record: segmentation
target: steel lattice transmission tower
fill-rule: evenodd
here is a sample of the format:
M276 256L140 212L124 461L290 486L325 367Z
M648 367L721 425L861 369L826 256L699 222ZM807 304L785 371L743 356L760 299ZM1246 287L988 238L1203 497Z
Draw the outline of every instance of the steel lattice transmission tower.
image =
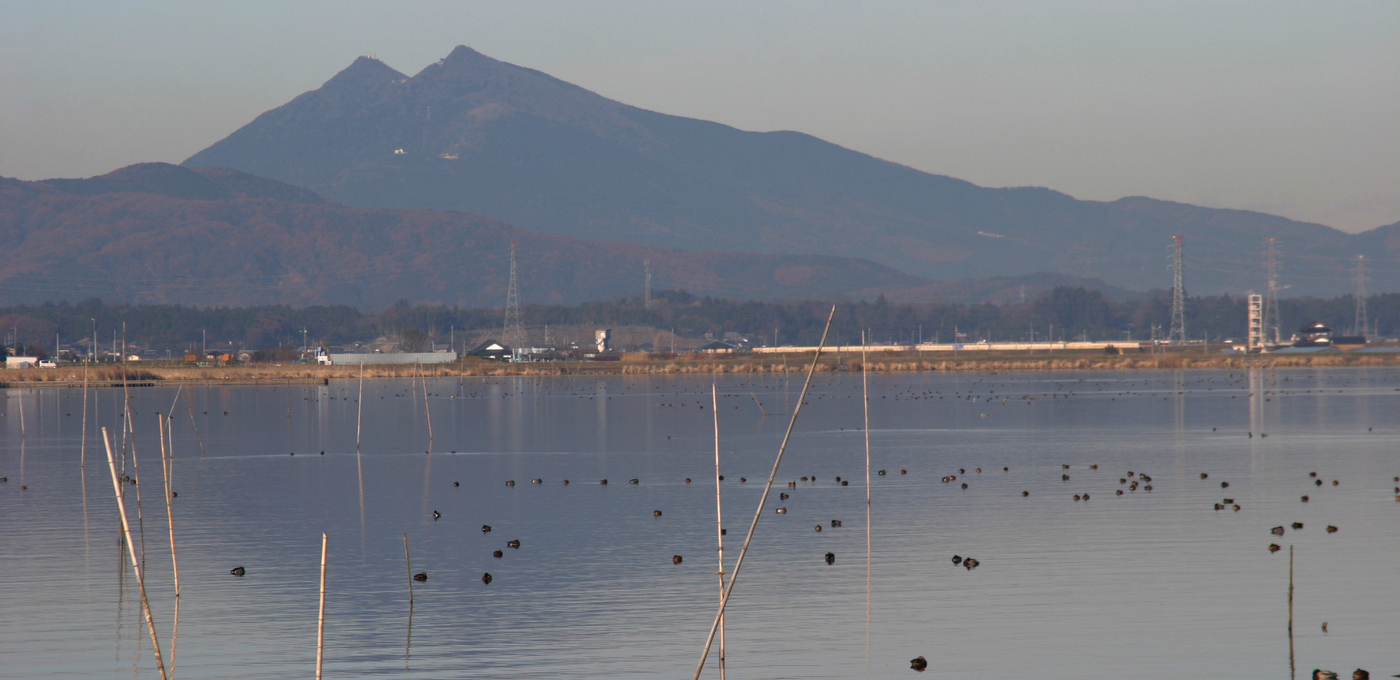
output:
M1273 335L1273 341L1275 345L1280 344L1280 327L1279 310L1277 293L1279 289L1278 282L1278 237L1268 237L1266 241L1266 265L1267 283L1266 296L1263 309L1262 327L1263 337L1267 338L1270 331Z
M1368 325L1366 301L1366 276L1367 270L1363 254L1357 257L1357 264L1355 270L1357 289L1355 303L1355 321L1353 329L1353 336L1366 336Z
M644 259L645 280L644 289L644 308L649 310L651 302L651 280L652 276L650 266L650 259Z
M1172 307L1171 326L1167 339L1170 344L1186 344L1187 340L1184 313L1184 301L1185 297L1183 279L1182 236L1172 236L1173 242L1169 247L1170 266L1173 271L1174 280L1172 294Z
M516 244L513 240L511 244L510 261L510 271L506 305L503 338L502 342L514 352L518 352L526 343L526 339L522 321L520 306L517 276Z

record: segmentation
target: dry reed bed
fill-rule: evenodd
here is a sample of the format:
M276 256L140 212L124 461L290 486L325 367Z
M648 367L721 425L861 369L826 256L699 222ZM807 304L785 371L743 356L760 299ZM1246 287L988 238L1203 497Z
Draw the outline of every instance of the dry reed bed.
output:
M1252 356L1167 354L1140 356L1016 357L900 359L869 361L868 370L878 372L975 371L984 372L1094 370L1117 370L1399 366L1400 355L1288 355ZM766 357L761 359L686 360L517 364L479 363L426 365L379 365L363 367L366 378L408 378L420 375L432 377L502 377L506 376L696 374L764 374L802 372L807 364L800 356L783 363ZM126 367L106 365L89 368L88 380L92 382L141 381L196 382L270 382L359 378L360 366L270 365L215 367ZM0 373L0 383L41 385L82 383L82 367L66 367L58 369L15 369ZM817 366L818 372L859 371L860 361L831 357Z

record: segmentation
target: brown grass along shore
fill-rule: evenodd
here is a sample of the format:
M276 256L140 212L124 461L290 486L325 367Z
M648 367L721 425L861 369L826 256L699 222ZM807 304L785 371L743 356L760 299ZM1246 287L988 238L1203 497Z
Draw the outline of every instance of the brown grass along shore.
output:
M1252 355L1175 353L1136 355L1107 355L1094 352L1066 352L1053 355L1014 353L975 356L947 353L900 353L870 359L868 370L874 372L965 371L980 372L1098 370L1210 369L1391 366L1400 365L1400 354L1363 354ZM762 374L800 372L805 368L804 357L796 354L786 357L743 355L722 358L708 355L684 355L659 358L630 353L624 361L595 362L591 361L509 364L472 361L418 367L412 364L365 366L364 373L367 378L410 378L420 371L430 377L499 376L684 374L710 374L723 373ZM360 376L360 365L325 366L302 364L210 367L148 364L126 367L127 383L286 384L317 384L333 379L351 379ZM69 386L82 384L82 365L73 365L55 369L16 369L0 372L0 386ZM121 385L123 372L121 365L105 365L90 368L89 382L95 386ZM861 369L858 354L824 356L817 369L820 373Z

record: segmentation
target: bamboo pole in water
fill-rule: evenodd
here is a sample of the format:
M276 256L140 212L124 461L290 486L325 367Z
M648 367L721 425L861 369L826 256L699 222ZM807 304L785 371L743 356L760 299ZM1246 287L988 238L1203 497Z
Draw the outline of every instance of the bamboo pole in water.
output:
M363 400L364 366L363 360L360 364L361 369L359 383L359 395L357 401L357 418L356 445L357 454L360 450L361 443Z
M84 363L84 369L83 402L82 425L80 441L80 469L85 469L86 429L88 410L88 364Z
M173 513L171 483L173 472L173 442L168 446L167 437L170 431L170 421L166 416L158 413L158 422L161 435L161 447L165 493L175 595L175 605L173 619L172 639L170 653L170 673L174 677L176 666L176 660L181 591L179 581L178 564L173 523Z
M140 546L141 563L145 564L144 541L144 526L142 496L142 480L139 471L139 463L134 440L134 436L128 402L127 423L130 435L129 439L132 462L133 474L135 479L138 521L138 535Z
M326 571L328 536L323 532L322 541L320 576L319 603L316 670L316 679L321 680L322 676L324 640L325 606L326 582Z
M719 578L719 593L721 602L723 601L725 585L725 571L723 538L724 534L721 496L719 430L716 386L712 382L712 410L714 418L715 470L716 486L717 530L719 570L717 574ZM725 679L725 624L722 614L719 623L719 640L718 661L721 680Z
M102 428L102 433L123 530L123 535L138 583L144 616L153 644L153 652L162 680L168 680L165 666L160 649L156 630L144 585L141 564L137 554L124 504L121 481L119 477L109 435L106 428Z
M768 415L762 406L761 402L759 402L753 392L751 392L751 396L759 408L762 415L766 416Z
M867 520L866 524L867 532L867 580L866 635L867 657L867 672L871 659L871 597L872 563L871 555L872 541L872 524L870 461L869 406L866 340L866 333L862 330L862 380L864 427L866 499L867 503Z
M825 345L836 309L833 305L800 395L771 471L735 565L714 621L707 637L703 652L694 674L694 679L698 680L703 670L704 665L729 599L737 582L737 577L761 516L763 507L770 492L782 459L799 415L817 365Z

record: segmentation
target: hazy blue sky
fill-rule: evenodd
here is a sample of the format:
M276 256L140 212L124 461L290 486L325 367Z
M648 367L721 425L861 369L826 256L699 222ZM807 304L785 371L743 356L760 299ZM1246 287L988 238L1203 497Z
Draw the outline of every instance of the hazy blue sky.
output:
M94 175L141 160L179 162L265 111L323 83L359 55L372 54L410 76L463 43L493 57L543 71L628 104L753 130L797 129L882 158L989 186L1043 185L1088 200L1144 195L1211 206L1255 209L1356 231L1400 220L1400 1L1359 2L845 2L501 2L0 2L0 175L30 179Z

